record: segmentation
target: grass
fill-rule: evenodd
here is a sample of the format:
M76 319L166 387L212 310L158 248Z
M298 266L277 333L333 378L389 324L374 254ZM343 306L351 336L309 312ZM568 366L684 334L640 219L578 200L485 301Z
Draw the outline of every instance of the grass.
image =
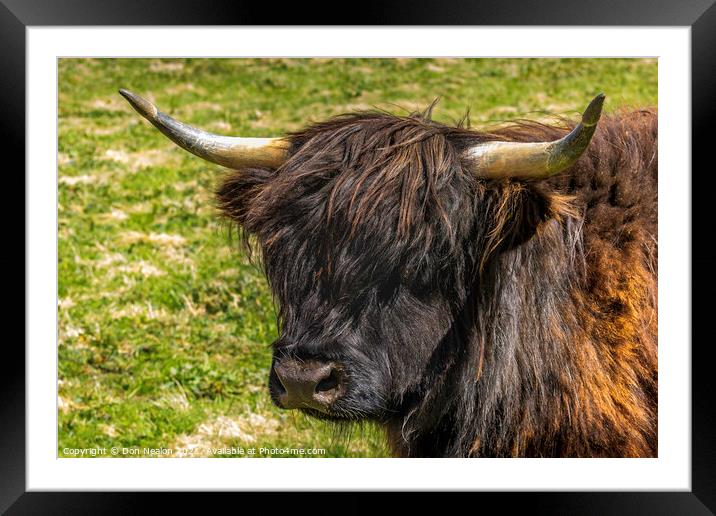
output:
M606 111L621 107L657 104L657 63L648 59L235 59L63 59L59 61L59 247L58 354L59 456L72 456L65 448L172 448L176 455L249 456L239 450L255 448L257 456L267 456L259 448L323 448L327 457L387 456L381 432L371 425L337 428L272 406L266 386L271 357L270 344L276 337L274 306L261 271L247 260L219 223L210 198L219 169L179 150L136 114L116 92L122 86L154 100L160 108L185 121L222 134L274 136L341 112L377 107L399 113L425 107L436 97L442 98L433 118L447 123L460 118L469 106L473 127L520 117L540 118L552 114L575 115L600 90L607 94Z

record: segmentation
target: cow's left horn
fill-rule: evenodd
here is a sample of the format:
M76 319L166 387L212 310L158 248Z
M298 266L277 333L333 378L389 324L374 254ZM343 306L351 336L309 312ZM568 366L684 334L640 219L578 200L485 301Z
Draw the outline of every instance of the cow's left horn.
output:
M165 135L180 147L208 161L230 168L244 168L254 166L277 168L286 161L288 155L289 141L279 138L252 138L230 137L213 134L180 122L160 111L149 101L124 89L120 89L119 93L125 98L138 113L148 120Z
M586 149L594 133L601 114L605 94L599 94L591 102L584 112L580 123L566 136L556 141L528 143L522 142L505 142L499 141L487 142L470 148L466 153L472 164L472 170L478 177L493 178L545 178L556 174L574 164Z

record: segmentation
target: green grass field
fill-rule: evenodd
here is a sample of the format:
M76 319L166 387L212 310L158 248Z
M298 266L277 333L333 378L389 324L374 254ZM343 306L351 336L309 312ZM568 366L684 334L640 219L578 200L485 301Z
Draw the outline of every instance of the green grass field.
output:
M172 116L220 134L273 137L334 114L376 107L400 114L427 106L436 97L442 98L432 117L444 123L459 119L469 107L473 127L521 117L543 118L552 114L575 116L598 91L607 93L606 111L623 106L639 107L657 104L657 62L650 59L177 59L63 59L59 61L59 213L58 358L59 456L70 456L63 448L123 447L172 448L175 455L232 456L211 452L210 447L257 448L266 447L323 448L327 457L371 457L388 455L379 429L369 425L337 428L272 406L266 386L271 358L270 344L276 337L274 306L260 268L251 264L216 216L211 196L220 169L180 150L136 114L116 92L121 86L147 97Z

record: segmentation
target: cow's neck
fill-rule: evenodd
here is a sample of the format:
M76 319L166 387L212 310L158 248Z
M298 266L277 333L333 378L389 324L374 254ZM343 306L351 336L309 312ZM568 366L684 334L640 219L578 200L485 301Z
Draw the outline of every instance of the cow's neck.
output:
M450 363L437 368L443 372L439 378L444 387L441 391L432 385L423 399L414 399L414 405L402 422L388 425L388 436L395 454L401 456L463 456L480 453L487 441L492 455L523 455L520 446L529 446L530 435L516 435L531 425L524 424L531 418L535 427L547 424L543 416L560 392L555 387L562 375L578 374L569 346L574 343L573 332L578 326L570 286L584 274L578 221L552 222L545 224L533 239L499 256L486 267L442 345L449 348ZM414 427L414 422L420 422L421 427Z

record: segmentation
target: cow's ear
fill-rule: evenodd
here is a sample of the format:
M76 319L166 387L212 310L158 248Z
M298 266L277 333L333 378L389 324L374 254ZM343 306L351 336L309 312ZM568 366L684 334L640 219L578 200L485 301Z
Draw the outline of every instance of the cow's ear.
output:
M491 220L493 225L486 237L487 243L486 254L491 254L512 249L528 241L538 232L541 225L552 219L562 220L567 217L577 217L577 211L572 203L573 198L540 187L539 183L506 182L499 185L493 192Z
M222 178L215 193L216 203L223 216L249 233L254 233L258 229L253 227L251 213L255 200L275 172L268 169L255 168L231 171Z

